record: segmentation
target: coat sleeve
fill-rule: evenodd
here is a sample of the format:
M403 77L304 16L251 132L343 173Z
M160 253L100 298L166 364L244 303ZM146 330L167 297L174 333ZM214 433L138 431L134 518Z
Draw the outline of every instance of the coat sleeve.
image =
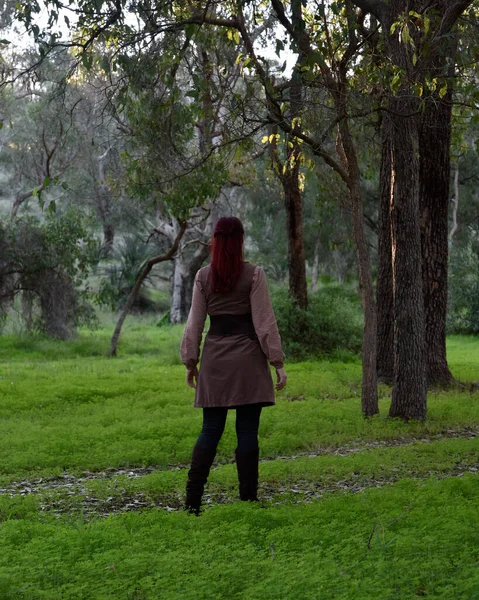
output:
M272 304L269 293L266 278L264 271L261 267L256 267L254 274L250 295L251 307L253 323L262 349L270 363L276 368L282 368L284 364L284 354L282 350L281 341Z
M202 289L198 271L195 277L193 288L192 302L191 307L185 328L181 344L180 351L182 361L188 369L195 368L199 360L200 352L200 348L207 312L207 305L205 296Z

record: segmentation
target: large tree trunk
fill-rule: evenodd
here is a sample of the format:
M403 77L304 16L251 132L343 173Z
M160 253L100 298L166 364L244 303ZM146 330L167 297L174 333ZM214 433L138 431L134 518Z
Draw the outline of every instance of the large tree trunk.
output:
M450 180L450 145L452 94L448 93L442 100L435 94L426 103L420 127L420 191L422 270L426 333L427 361L427 378L429 386L441 385L446 386L452 382L453 378L447 364L446 351L446 326L448 283L448 215Z
M422 288L421 247L419 216L419 140L417 116L419 102L412 93L409 82L412 78L413 67L409 49L397 32L387 37L389 53L394 65L403 70L405 75L400 89L388 99L388 110L384 115L386 131L390 136L388 142L391 146L391 191L390 202L394 323L394 383L390 416L406 419L424 419L426 415L427 389L424 306ZM390 0L389 5L389 18L385 24L387 33L393 24L408 10L412 9L408 0Z
M388 129L392 135L391 143L392 155L390 211L391 215L392 269L394 320L394 367L395 375L390 416L406 419L424 419L426 415L426 365L424 311L422 288L421 252L419 220L419 167L417 154L418 142L416 119L410 116L415 110L415 104L403 96L390 97L389 105L391 110L384 118L391 120Z
M378 230L378 263L377 286L377 375L379 381L393 385L394 381L394 326L393 303L392 259L390 205L391 197L391 174L392 162L391 133L385 130L391 125L389 120L383 119L381 131L382 137L382 150L380 176L380 186Z

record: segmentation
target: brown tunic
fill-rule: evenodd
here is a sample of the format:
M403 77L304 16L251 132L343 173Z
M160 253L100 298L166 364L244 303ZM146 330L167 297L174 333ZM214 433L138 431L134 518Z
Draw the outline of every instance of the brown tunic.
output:
M263 269L249 263L244 263L244 269L236 288L230 293L210 293L209 266L200 269L196 275L191 308L181 345L181 356L183 362L189 369L197 365L204 324L207 314L211 316L222 314L238 315L251 314L257 339L253 339L245 334L240 334L220 336L208 334L204 344L195 397L195 407L234 407L240 405L258 403L265 405L274 404L274 388L267 360L277 368L283 367L284 355L281 348L281 343Z

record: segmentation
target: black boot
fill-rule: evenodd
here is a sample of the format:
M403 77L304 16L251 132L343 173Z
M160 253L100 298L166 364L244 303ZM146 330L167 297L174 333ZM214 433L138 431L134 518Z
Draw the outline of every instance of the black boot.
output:
M245 501L257 501L259 454L259 449L245 452L237 450L235 450L238 475L240 500Z
M192 457L191 467L188 473L188 479L186 487L186 496L185 509L191 513L196 515L200 515L200 507L205 485L207 480L212 463L216 454L216 449L203 449L195 446Z

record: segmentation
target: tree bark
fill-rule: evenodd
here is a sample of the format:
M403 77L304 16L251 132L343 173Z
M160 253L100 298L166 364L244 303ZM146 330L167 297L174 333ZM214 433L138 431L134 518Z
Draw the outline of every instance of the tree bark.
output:
M427 376L428 386L448 386L453 382L453 378L448 366L446 354L446 326L448 287L448 217L450 178L450 148L452 93L449 91L442 100L436 92L431 98L427 99L421 121L419 142L420 148L420 196L421 226L422 269L426 335L427 361Z
M390 417L400 417L406 420L413 418L423 420L426 416L427 389L424 305L422 289L421 244L419 217L419 140L417 111L420 103L409 88L414 68L409 46L400 39L399 31L387 36L387 46L392 63L404 72L404 78L396 94L390 93L388 100L388 110L383 117L387 122L385 131L391 148L390 216L391 221L392 273L394 324L394 384L390 413ZM411 6L408 0L390 0L388 16L384 25L389 33L392 25L407 11L418 7Z
M172 296L172 303L170 313L170 322L174 324L183 323L187 320L191 306L194 280L197 272L201 267L209 254L209 246L201 244L194 255L188 260L180 253L174 258L174 266Z
M115 236L115 228L113 223L111 205L111 191L106 181L105 168L105 162L111 149L110 146L102 155L98 157L98 178L96 181L96 200L95 204L97 213L101 221L103 229L103 241L102 252L104 257L108 257L112 250Z
M288 245L289 292L293 300L301 308L306 309L308 304L307 293L306 270L303 227L303 211L302 196L299 187L299 162L294 167L290 168L282 178L285 205L287 217Z
M365 417L369 417L379 413L376 364L377 346L377 314L369 253L365 231L364 214L364 209L360 185L360 172L356 148L349 127L349 123L346 118L341 120L338 129L337 151L348 173L348 189L352 209L353 227L353 232L358 270L359 288L364 317L364 322L362 352L362 411ZM346 83L343 79L343 85L336 96L337 109L338 115L346 114Z
M368 417L379 413L378 400L376 363L377 349L377 314L369 255L364 224L364 209L359 185L354 185L351 194L354 239L356 252L356 258L358 267L360 295L364 314L364 321L362 353L362 409L364 416Z
M378 232L378 263L377 286L377 372L378 380L390 385L394 384L394 324L393 301L392 259L390 206L391 194L391 178L392 160L391 133L385 129L391 125L389 119L383 119L381 128L382 144L382 150L380 174L380 186Z
M287 137L288 143L287 158L284 165L283 173L280 177L283 186L285 205L287 217L288 247L289 287L289 292L294 301L299 307L306 309L308 305L306 271L306 261L304 244L303 219L303 201L300 186L300 164L301 148L295 133L300 131L300 119L303 106L303 87L300 69L302 64L301 56L297 62L291 79L290 100L290 118L293 125L292 133ZM301 20L301 3L296 0L292 3L293 17L293 23L298 27Z
M122 327L127 315L131 308L139 292L144 281L150 272L154 265L171 259L177 251L180 241L184 234L188 223L186 221L182 223L176 238L169 251L164 255L150 259L145 266L138 277L132 290L129 295L118 320L112 338L110 346L110 356L113 357L117 355L117 346Z
M391 112L386 114L384 118L390 120L391 145L392 155L390 212L391 216L392 270L394 318L394 385L390 413L390 417L400 417L406 420L413 418L423 420L426 415L426 393L427 389L426 370L424 307L422 289L421 249L419 220L419 181L418 136L416 118L409 116L416 110L415 102L401 95L390 97L389 104Z
M459 165L458 160L455 164L454 173L454 195L452 199L453 207L452 220L452 224L451 229L449 235L449 242L452 247L453 238L458 228L457 214L459 205Z

